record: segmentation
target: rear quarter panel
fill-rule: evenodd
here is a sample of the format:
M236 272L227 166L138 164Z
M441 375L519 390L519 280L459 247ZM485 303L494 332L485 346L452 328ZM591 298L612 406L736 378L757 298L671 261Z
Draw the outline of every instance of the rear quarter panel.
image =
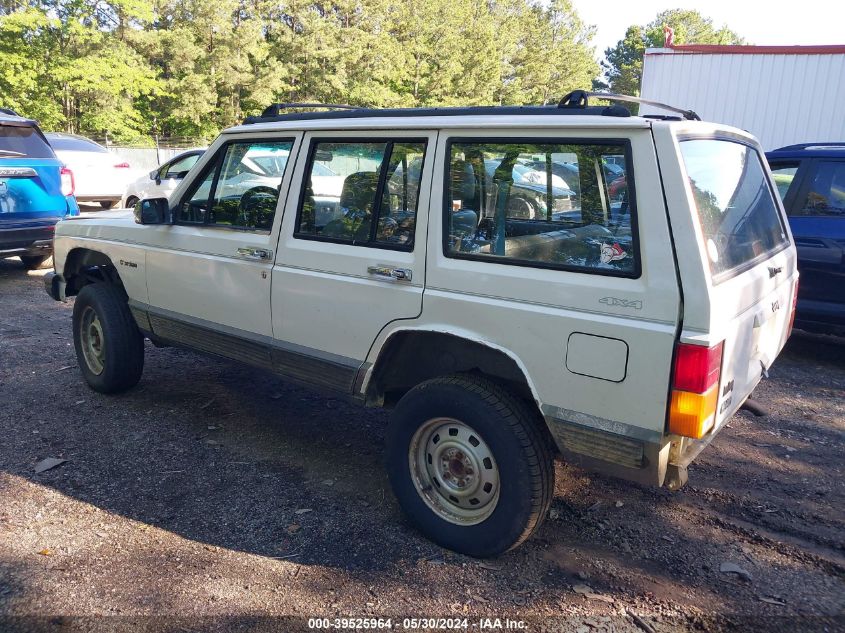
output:
M442 140L437 151L427 247L427 277L421 319L392 323L381 332L368 361L374 362L382 345L395 330L413 328L451 332L506 352L522 368L543 414L657 443L663 435L670 373L680 302L677 278L653 142L648 127L632 130L561 130L561 136L590 139L631 138L642 267L641 277L634 279L450 258L443 254L443 191L447 157ZM568 348L574 333L578 342L576 354L585 354L583 334L595 338L594 354L611 349L616 356L609 365L601 359L573 359ZM548 129L516 131L518 137L549 137ZM604 380L571 369L607 368ZM444 136L464 138L480 134L477 130L455 130ZM604 338L623 342L608 346L600 343ZM498 130L496 137L507 136Z

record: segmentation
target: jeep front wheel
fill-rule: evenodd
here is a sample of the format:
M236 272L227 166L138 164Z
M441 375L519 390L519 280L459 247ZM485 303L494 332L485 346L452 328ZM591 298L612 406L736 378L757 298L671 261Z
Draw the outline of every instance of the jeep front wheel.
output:
M111 283L97 283L83 286L76 299L73 312L74 343L78 362L84 378L91 388L102 393L115 393L127 390L137 384L142 374L144 358L144 345L143 338L132 316L122 289Z
M428 380L409 391L396 406L387 433L387 464L390 481L402 509L428 538L449 549L476 557L495 556L519 545L537 529L546 515L553 494L554 474L551 447L539 427L539 421L526 404L492 381L476 376L455 375Z

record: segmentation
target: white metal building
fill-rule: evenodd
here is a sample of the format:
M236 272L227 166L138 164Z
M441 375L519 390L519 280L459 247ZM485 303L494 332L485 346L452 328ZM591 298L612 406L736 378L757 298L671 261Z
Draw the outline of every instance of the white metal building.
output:
M680 45L669 48L648 48L644 58L641 97L693 110L705 120L728 124L749 131L758 137L766 150L802 142L845 141L845 45L825 46L760 46ZM660 110L643 105L640 114L667 114Z

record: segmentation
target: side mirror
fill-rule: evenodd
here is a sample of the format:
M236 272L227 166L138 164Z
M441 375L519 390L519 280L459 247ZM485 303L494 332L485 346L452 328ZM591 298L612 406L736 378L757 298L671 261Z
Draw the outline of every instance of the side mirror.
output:
M157 177L158 173L158 169L157 169L150 171L148 175L151 180L155 180Z
M136 203L134 209L134 214L136 223L144 225L157 225L170 223L170 215L169 202L167 198L152 198L142 200Z

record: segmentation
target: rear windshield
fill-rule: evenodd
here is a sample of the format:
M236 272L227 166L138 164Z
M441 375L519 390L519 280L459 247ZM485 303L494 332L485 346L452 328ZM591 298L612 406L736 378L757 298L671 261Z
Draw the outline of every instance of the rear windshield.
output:
M93 142L86 139L82 139L71 137L63 137L49 136L50 143L54 149L65 151L88 151L93 152L108 153L107 149Z
M54 158L54 152L33 126L16 126L0 125L0 159L29 157L30 158Z
M738 142L714 139L682 140L680 147L705 242L712 277L716 280L727 277L729 272L749 267L788 243L787 233L767 180L761 158L755 149Z

